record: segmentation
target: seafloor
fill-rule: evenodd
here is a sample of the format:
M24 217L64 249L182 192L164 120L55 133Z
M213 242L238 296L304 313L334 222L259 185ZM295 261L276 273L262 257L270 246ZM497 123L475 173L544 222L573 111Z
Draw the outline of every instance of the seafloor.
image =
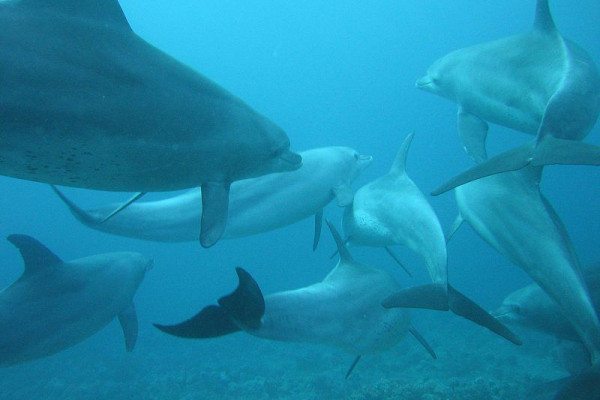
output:
M451 315L428 311L420 313L418 320L414 322L436 351L438 360L432 359L411 336L384 354L364 356L348 380L343 377L353 357L340 350L318 345L269 342L240 333L228 337L204 341L178 339L167 336L144 324L134 353L127 353L107 338L121 334L115 322L92 338L64 352L45 359L0 370L0 400L141 399L180 400L203 399L352 399L441 400L450 399L471 400L494 399L513 400L551 397L553 386L547 383L566 374L554 351L556 341L546 337L519 331L525 342L523 346L515 346L477 326Z

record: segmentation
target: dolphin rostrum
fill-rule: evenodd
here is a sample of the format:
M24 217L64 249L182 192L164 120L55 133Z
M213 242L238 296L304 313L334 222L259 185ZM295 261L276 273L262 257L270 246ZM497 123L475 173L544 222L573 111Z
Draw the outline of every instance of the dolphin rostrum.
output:
M0 174L18 178L55 184L102 190L139 192L175 190L202 186L203 205L201 243L205 247L213 245L224 231L227 217L229 187L231 182L268 173L293 170L301 166L301 157L289 151L289 141L282 129L237 98L208 79L149 44L132 31L117 0L9 0L0 2L0 127Z
M435 358L433 350L411 326L409 311L401 309L385 309L380 304L383 298L399 289L400 285L386 272L354 261L334 227L327 221L334 236L340 255L340 261L323 281L298 289L274 293L263 298L260 288L251 276L241 268L236 269L239 280L239 287L232 293L219 299L218 304L205 307L195 317L176 325L154 325L168 334L186 338L213 338L242 330L252 335L272 340L296 342L319 343L339 347L356 356L355 361L348 372L347 377L361 355L380 352L394 346L410 331Z
M315 214L316 224L314 247L318 242L323 208L335 198L339 206L346 206L352 202L353 194L350 184L371 163L372 157L359 154L349 147L323 147L300 152L303 162L302 167L294 171L273 174L237 181L231 185L228 223L222 238L229 239L262 233L289 225ZM201 215L200 205L202 201L201 189L195 188L180 195L158 201L138 202L131 205L110 219L105 218L118 205L110 205L90 210L83 210L55 188L56 192L67 205L72 214L82 223L94 229L123 236L164 242L197 241Z
M473 149L480 153L485 151L485 140L490 122L537 136L533 141L492 158L455 177L433 191L437 195L472 180L504 171L516 170L528 165L569 164L581 164L600 165L600 147L580 142L593 127L600 111L600 75L594 62L586 52L576 44L562 36L554 24L547 0L538 0L533 29L521 34L453 51L435 62L429 69L426 76L417 81L418 88L452 100L459 105L458 124L460 137L468 153Z
M138 324L132 299L146 272L152 266L152 260L138 253L124 252L102 254L64 262L38 241L26 235L12 234L7 239L20 250L25 266L22 276L11 285L0 292L0 365L8 366L48 356L72 346L91 336L117 317L123 329L127 351L133 350L137 338Z

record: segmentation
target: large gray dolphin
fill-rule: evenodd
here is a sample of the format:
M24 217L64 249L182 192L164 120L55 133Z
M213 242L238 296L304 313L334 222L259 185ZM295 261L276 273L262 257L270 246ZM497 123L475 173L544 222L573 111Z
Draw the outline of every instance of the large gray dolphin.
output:
M10 0L0 2L0 146L0 174L18 178L63 185L103 190L141 192L174 190L202 186L203 208L201 243L206 247L215 243L224 231L227 215L229 186L232 181L273 172L292 170L301 166L301 157L289 151L289 140L280 128L227 91L146 42L133 32L116 0Z
M336 197L338 206L346 206L352 202L353 194L350 184L371 163L372 157L358 154L355 150L347 147L323 147L300 152L303 162L302 168L290 172L278 173L237 181L231 185L230 196L229 216L223 239L236 238L265 232L289 225L312 215L316 215L315 246L319 237L323 207ZM114 204L86 211L80 208L58 191L59 196L65 201L73 215L80 221L91 228L110 233L141 239L170 242L190 241L197 240L201 214L199 205L202 201L201 189L192 189L185 193L165 200L134 203L110 219L105 221L106 216L119 206Z
M556 302L567 316L589 351L593 362L600 361L600 323L593 307L580 271L579 262L566 229L550 203L540 191L539 184L543 167L529 166L523 169L490 176L477 180L456 188L455 192L459 215L449 235L449 238L465 219L479 235L495 249L523 270ZM475 158L482 158L481 153Z
M172 335L188 338L213 338L242 330L252 335L271 340L296 342L319 343L339 347L356 356L348 375L361 355L384 351L398 343L410 330L434 357L431 349L411 326L409 312L401 309L384 309L380 302L388 295L398 290L401 286L385 271L355 262L335 230L329 224L337 244L341 260L323 281L303 288L275 293L264 297L254 279L244 269L236 268L239 281L239 287L232 293L219 299L219 305L207 306L191 319L175 325L154 325L159 329Z
M466 148L484 150L488 126L487 121L537 136L534 141L490 159L459 175L434 190L433 194L439 194L472 180L500 172L519 169L527 165L568 164L600 164L600 147L580 142L593 127L600 111L600 75L594 62L584 50L570 40L563 38L555 26L548 5L548 0L538 0L533 29L525 33L453 51L435 62L429 69L426 76L417 81L418 88L452 100L459 105L458 126L461 139Z
M518 325L554 336L558 338L581 342L581 338L574 329L565 312L535 282L507 295L501 305L491 313L501 321L511 325ZM600 262L583 268L583 274L594 308L598 314L600 307Z
M433 209L423 194L406 173L406 159L413 136L411 132L403 142L389 172L360 188L355 194L353 203L345 209L342 221L346 242L350 245L380 247L388 248L393 245L404 245L419 255L424 261L433 284L402 289L385 298L383 303L385 307L417 307L451 311L489 329L515 343L520 343L517 337L475 303L448 285L447 257L445 237L438 219Z
M126 349L131 352L137 339L138 323L132 299L146 272L152 266L152 261L139 253L125 252L102 254L64 262L35 239L25 235L9 235L8 240L19 248L25 264L23 275L11 285L0 292L0 365L7 366L48 356L81 342L101 329L117 316L120 322L125 336Z

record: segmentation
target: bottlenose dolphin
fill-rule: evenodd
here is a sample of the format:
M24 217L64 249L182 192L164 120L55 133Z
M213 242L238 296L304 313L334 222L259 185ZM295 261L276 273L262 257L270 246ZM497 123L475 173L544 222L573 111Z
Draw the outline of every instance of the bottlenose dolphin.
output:
M581 338L575 330L566 315L556 302L549 297L535 282L507 295L500 306L491 313L498 319L510 325L518 325L554 336L560 339L581 342ZM600 309L600 263L583 268L583 276L597 314Z
M10 0L0 2L0 87L0 174L18 178L55 184L102 190L139 192L175 190L202 186L203 208L201 243L206 247L213 245L220 237L226 225L229 187L233 181L274 172L293 170L301 166L301 157L289 151L289 141L282 129L221 87L144 41L131 30L117 0Z
M252 335L271 340L296 342L319 343L339 347L357 357L346 376L350 373L361 355L380 352L394 346L410 331L435 358L433 350L411 326L409 312L401 309L386 309L380 306L381 300L401 287L386 271L355 262L332 225L327 221L334 236L340 256L340 261L323 281L303 288L276 293L263 297L260 288L251 276L241 268L236 268L239 281L238 288L232 293L219 299L218 305L208 305L192 318L177 325L154 325L159 329L169 334L186 338L213 338L242 330Z
M547 0L538 0L533 29L522 34L453 51L435 62L429 69L426 76L416 82L418 88L452 100L459 105L458 118L459 133L464 146L468 149L485 150L485 140L488 129L488 122L499 124L526 133L536 135L536 139L531 142L490 159L459 175L434 190L433 194L439 194L472 180L504 171L516 170L528 165L567 164L600 164L600 147L578 142L587 135L594 125L600 111L600 75L595 64L589 55L575 43L562 37L555 25L550 12Z
M48 356L72 346L91 336L117 317L123 329L127 351L133 350L137 338L138 324L132 299L146 272L152 266L152 261L139 253L123 252L102 254L64 262L31 236L13 234L7 238L20 250L25 266L22 276L11 285L0 292L0 365L7 366Z
M524 271L556 302L567 316L589 351L593 362L600 361L600 323L593 307L584 281L581 275L578 259L566 229L550 203L540 191L539 186L543 167L529 166L523 169L491 176L477 180L456 188L455 192L459 215L448 236L450 238L464 220L491 246ZM483 156L475 153L478 159Z
M442 228L434 211L426 198L406 173L406 158L413 137L412 133L404 140L389 172L360 188L355 194L353 203L344 210L342 223L348 245L382 247L388 248L393 245L404 245L420 255L424 261L433 284L403 289L385 298L383 303L384 307L407 307L430 308L441 310L450 310L483 326L515 343L521 343L516 336L475 303L448 285L446 242Z
M236 238L270 231L293 223L312 215L316 215L315 247L320 233L322 209L335 197L339 206L346 206L352 202L353 194L350 184L371 163L372 157L358 154L355 150L347 147L324 147L301 152L303 163L301 168L294 171L267 175L234 182L231 186L230 195L229 216L223 239ZM174 242L197 240L201 214L199 205L202 201L201 189L195 188L183 194L164 200L134 203L109 220L104 219L117 205L110 205L86 211L83 210L55 189L60 198L66 203L73 215L82 223L94 229L114 234L148 240Z

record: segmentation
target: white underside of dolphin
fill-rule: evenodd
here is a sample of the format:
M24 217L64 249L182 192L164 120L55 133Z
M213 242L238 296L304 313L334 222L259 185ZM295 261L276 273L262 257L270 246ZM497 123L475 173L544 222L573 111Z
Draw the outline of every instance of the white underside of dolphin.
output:
M451 232L455 231L463 220L467 221L482 238L495 249L526 272L561 308L568 317L588 349L594 362L600 360L600 324L581 274L578 260L566 229L550 203L539 190L539 183L541 176L541 167L529 167L522 170L499 174L468 183L455 189L456 198L460 214Z
M72 346L91 336L117 317L123 329L127 350L131 351L135 345L138 329L137 319L132 299L152 261L139 253L124 252L102 254L64 262L33 238L23 235L11 235L7 239L20 249L26 267L21 277L11 285L0 292L0 365L7 366L48 356Z
M581 164L600 165L600 147L580 142L594 126L600 111L600 74L594 62L588 54L576 44L562 37L552 19L547 0L538 0L533 29L522 34L457 50L436 61L430 68L426 76L417 81L418 88L447 98L459 104L458 121L459 133L466 151L472 156L471 150L484 154L488 123L498 124L536 136L535 140L517 148L489 159L443 184L431 193L436 195L473 180L500 172L520 169L528 165L569 164Z
M290 172L279 173L233 182L230 190L229 217L222 239L232 239L266 232L286 226L313 215L317 216L314 246L318 242L323 208L334 199L340 207L351 203L353 198L352 182L371 162L371 156L361 155L351 148L331 146L299 152L304 161L301 168ZM200 225L202 197L200 189L192 189L183 194L159 201L135 202L110 218L105 218L119 206L114 204L86 211L76 205L61 193L56 191L75 217L88 227L108 233L141 239L165 242L197 241Z

